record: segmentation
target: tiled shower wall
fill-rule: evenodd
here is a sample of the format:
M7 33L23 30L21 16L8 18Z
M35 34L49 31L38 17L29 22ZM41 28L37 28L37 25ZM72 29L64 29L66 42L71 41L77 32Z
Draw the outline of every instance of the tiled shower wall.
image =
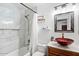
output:
M5 4L0 4L0 8L3 8L1 9L0 9L0 13L3 9L4 10L2 14L0 14L1 15L0 18L0 57L2 55L6 55L16 50L19 50L21 47L24 47L24 40L25 40L24 36L25 32L23 31L25 31L23 25L25 24L24 17L24 12L26 12L22 9L21 8L23 7L18 7L21 5L17 4L8 4L10 3L7 4L3 3ZM16 52L18 53L14 54L12 55L19 55L19 51Z
M5 55L11 52L12 51L16 50L19 46L18 47L19 42L18 39L19 41L18 32L19 31L13 30L0 30L0 55Z

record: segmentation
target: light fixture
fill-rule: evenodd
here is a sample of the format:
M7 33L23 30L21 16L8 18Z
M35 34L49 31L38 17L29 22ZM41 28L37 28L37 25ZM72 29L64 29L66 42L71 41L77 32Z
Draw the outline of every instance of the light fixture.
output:
M59 5L54 7L55 10L59 9L57 8L59 7L63 8L67 6L67 4L68 4L70 3L65 3L61 5Z

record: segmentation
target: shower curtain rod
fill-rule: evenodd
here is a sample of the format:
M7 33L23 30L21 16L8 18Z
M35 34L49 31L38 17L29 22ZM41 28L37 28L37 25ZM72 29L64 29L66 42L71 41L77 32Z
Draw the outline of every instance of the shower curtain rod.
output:
M31 8L27 6L22 3L19 3L30 10L35 13L38 13L32 9Z

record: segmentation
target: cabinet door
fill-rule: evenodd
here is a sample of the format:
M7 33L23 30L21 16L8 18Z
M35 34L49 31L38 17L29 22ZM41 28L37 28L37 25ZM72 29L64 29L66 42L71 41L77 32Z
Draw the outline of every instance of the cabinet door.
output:
M52 47L48 47L48 55L51 56L49 55L54 56L52 55L61 56L79 56L79 53L66 50L64 50Z
M61 53L62 52L57 49L51 48L53 47L48 47L48 56L63 56L63 54Z

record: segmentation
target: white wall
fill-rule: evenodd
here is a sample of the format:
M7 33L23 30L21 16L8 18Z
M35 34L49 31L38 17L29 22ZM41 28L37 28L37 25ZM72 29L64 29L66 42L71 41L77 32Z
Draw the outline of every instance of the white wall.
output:
M50 36L54 36L54 38L61 37L61 33L58 33L54 32L54 15L56 14L63 13L71 11L74 11L74 33L65 33L65 37L73 39L75 41L74 44L79 44L79 33L78 29L79 25L78 27L79 23L78 24L79 20L78 22L79 16L79 6L78 8L79 4L75 5L77 6L73 5L75 6L70 5L62 9L62 8L57 9L59 10L54 10L51 5L51 9L50 7L46 7L50 9L48 11L45 10L47 9L43 7L45 6L41 7L42 9L40 10L44 9L44 11L40 11L40 13L42 13L45 17L46 18L46 22L45 23L50 29ZM51 39L49 39L45 40L41 39L39 40L43 41L47 41ZM45 14L43 14L43 13L44 13Z
M61 33L55 33L54 30L55 27L54 26L55 22L54 24L54 15L56 14L63 13L67 12L74 11L74 33L65 33L65 35L63 35L67 38L70 38L74 40L75 41L74 44L79 44L79 39L77 38L79 38L78 34L79 36L78 29L79 26L78 25L79 13L79 6L78 8L79 4L78 3L75 7L75 4L73 7L70 3L70 5L62 9L63 8L60 8L57 10L52 9L51 11L53 12L50 13L51 19L48 20L48 25L51 29L52 27L52 33L51 31L52 34L51 35L55 37L53 38L61 37ZM52 14L52 15L51 16L51 14ZM51 22L51 23L50 24L50 22Z
M46 20L49 20L50 22L51 17L50 16L51 4L49 3L41 3L37 5L37 9L39 17L40 16L44 16L45 20L45 22L40 22L42 23L38 22L38 29L39 27L38 31L39 29L38 36L38 43L45 44L47 44L50 40L50 30L45 29L47 30L40 29L42 28L45 27L43 28L48 27L48 23L50 23ZM54 4L53 3L53 5L54 5Z

